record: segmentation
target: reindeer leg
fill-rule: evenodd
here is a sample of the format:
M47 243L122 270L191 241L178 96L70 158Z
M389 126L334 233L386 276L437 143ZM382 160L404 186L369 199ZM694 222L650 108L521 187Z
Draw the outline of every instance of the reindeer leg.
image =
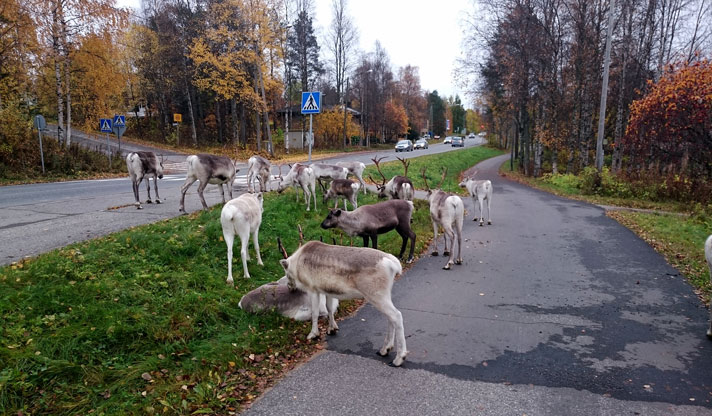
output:
M261 257L258 238L259 228L257 228L253 233L253 244L258 262L258 265L262 266L264 265L262 260Z
M156 174L154 174L154 188L156 196L155 202L158 204L162 203L158 193L157 180L158 179Z
M152 203L150 191L150 177L146 176L145 178L147 186L147 192L148 198L146 202L147 203L149 204ZM155 182L155 179L154 180Z
M312 339L319 336L318 320L319 314L319 294L314 292L309 292L309 297L311 304L312 326L311 330L307 337L308 341Z
M179 211L184 213L186 212L184 206L185 195L188 189L197 179L192 177L187 177L184 183L181 187L181 199L180 204ZM202 181L201 184L202 186ZM202 194L201 197L202 199Z
M220 190L221 195L223 204L225 204L226 200L225 199L225 191L223 185L224 184L218 184L218 186Z
M372 248L377 249L377 243L378 235L379 234L375 233L371 235L372 247Z
M397 350L396 357L391 364L393 366L401 366L408 352L406 346L402 314L393 304L389 292L389 296L383 296L379 300L369 296L366 300L372 304L375 308L385 315L389 323L388 331L386 337L386 341L381 349L378 353L383 356L387 355L388 351L393 348L395 340Z
M138 182L134 179L132 179L132 189L134 193L136 203L134 205L139 209L143 209L140 202L139 193L139 182Z
M438 240L437 242L438 234L438 227L437 223L433 220L432 222L433 226L433 230L434 236L433 241L434 247L434 251L430 254L433 256L437 256L439 255L438 248Z
M204 181L200 181L200 183L198 187L198 194L202 204L204 210L207 210L208 208L207 204L204 198L203 192L207 185L207 181L203 182ZM222 186L221 188L221 193L222 191Z
M247 263L250 259L248 251L249 237L249 228L245 229L239 230L239 234L241 245L240 254L242 259L243 269L243 273L245 278L251 278L248 270ZM245 224L242 225L245 226Z
M228 272L228 276L226 281L228 285L234 286L234 282L232 274L233 245L234 241L234 232L235 231L223 226L223 237L227 247ZM232 224L225 224L231 227L232 227Z
M369 235L364 235L363 238L363 247L368 247L369 245Z
M334 318L335 307L334 302L334 298L327 296L325 296L326 307L328 315L329 322L329 326L327 331L327 335L335 335L339 328Z
M446 224L443 228L446 245L449 238L450 242L450 251L443 255L449 255L448 263L442 268L448 271L453 263L454 251L454 234L452 228Z
M491 198L489 195L487 198L487 208L488 212L487 221L488 225L490 225L492 224L490 214L491 216L490 205Z

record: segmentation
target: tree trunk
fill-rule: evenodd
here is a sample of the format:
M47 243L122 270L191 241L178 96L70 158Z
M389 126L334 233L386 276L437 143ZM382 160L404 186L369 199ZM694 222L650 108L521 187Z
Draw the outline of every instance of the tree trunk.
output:
M247 125L246 110L244 104L240 103L240 142L243 148L247 148L247 138L246 129Z
M55 74L55 89L57 100L57 118L58 126L57 139L62 145L63 141L64 119L64 106L61 69L61 62L62 54L60 40L61 21L63 21L62 0L57 0L52 11L53 16L52 35L52 48L55 60L54 64Z
M221 107L220 103L221 101L216 99L215 104L215 109L216 119L218 138L219 143L224 144L223 122L222 121Z
M71 124L71 80L70 53L67 35L67 30L66 19L61 19L62 29L62 34L61 41L64 51L64 69L66 100L65 98L66 108L65 139L63 140L68 148L71 144L72 135Z
M258 64L258 72L260 84L261 92L262 99L265 107L263 114L269 146L269 152L272 157L274 157L274 153L272 140L271 131L269 123L269 115L266 96L265 91L263 78L261 68Z
M238 118L236 98L233 98L230 100L231 110L232 132L232 136L235 144L238 145L240 142L238 128Z
M190 121L191 129L191 135L193 147L197 147L198 145L197 138L197 134L195 122L195 118L193 106L193 101L191 95L190 89L186 78L184 78L184 84L185 94L188 101L188 105ZM184 62L184 68L187 73L187 67Z

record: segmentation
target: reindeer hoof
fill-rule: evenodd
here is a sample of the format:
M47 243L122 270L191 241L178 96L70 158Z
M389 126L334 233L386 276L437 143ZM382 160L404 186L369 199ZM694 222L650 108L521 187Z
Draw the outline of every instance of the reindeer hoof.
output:
M708 330L706 334L709 339L712 339L712 328L708 329Z
M332 329L328 329L327 331L327 335L332 336L337 335L338 329L339 328L336 328Z
M474 220L475 222L479 220L477 218L473 218L473 222Z
M436 251L434 251L430 254L433 256L439 256L439 253Z
M160 204L163 202L161 200L157 199L155 201L156 204Z
M307 340L311 340L312 339L317 338L319 337L319 333L317 332L316 334L313 333L309 333L308 337L307 335Z
M152 204L153 202L149 199L147 200L146 201L147 204Z
M143 209L144 208L140 205L138 205L135 207L139 210Z
M493 223L490 221L488 221L487 224L490 225Z
M482 227L484 224L483 222L479 222L481 223L478 225Z
M390 363L389 364L390 367L400 367L403 363L405 359L405 357L398 357L395 359Z
M443 256L449 256L450 254L450 252L448 251L444 251L443 254Z
M442 270L450 270L451 268L450 264L448 264L442 268L444 269Z
M462 264L462 259L457 259L456 261L455 259L455 264L460 265Z
M406 261L406 264L410 264L412 263L414 259L412 257L410 258Z
M386 349L385 353L384 353L380 350L376 352L376 354L382 357L384 357L388 356L390 351L391 351L391 348L387 348L389 349Z

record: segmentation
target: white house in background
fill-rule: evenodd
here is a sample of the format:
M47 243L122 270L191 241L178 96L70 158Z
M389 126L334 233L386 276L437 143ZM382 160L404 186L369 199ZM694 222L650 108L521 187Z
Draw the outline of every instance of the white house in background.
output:
M139 108L138 106L138 111L130 111L125 114L127 118L130 117L138 117L142 118L146 116L146 108L142 106L140 106Z

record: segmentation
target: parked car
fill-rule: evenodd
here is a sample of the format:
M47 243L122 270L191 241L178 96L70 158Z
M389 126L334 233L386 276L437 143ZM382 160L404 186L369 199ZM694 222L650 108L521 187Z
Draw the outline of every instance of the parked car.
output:
M426 139L422 138L418 140L417 140L414 145L414 149L428 149L428 143Z
M453 137L452 136L448 136L443 140L443 144L448 144L452 142Z
M396 152L407 151L413 151L413 144L411 140L406 139L398 142L395 146L395 150Z
M462 137L453 137L451 142L451 146L454 147L464 147L464 138Z

